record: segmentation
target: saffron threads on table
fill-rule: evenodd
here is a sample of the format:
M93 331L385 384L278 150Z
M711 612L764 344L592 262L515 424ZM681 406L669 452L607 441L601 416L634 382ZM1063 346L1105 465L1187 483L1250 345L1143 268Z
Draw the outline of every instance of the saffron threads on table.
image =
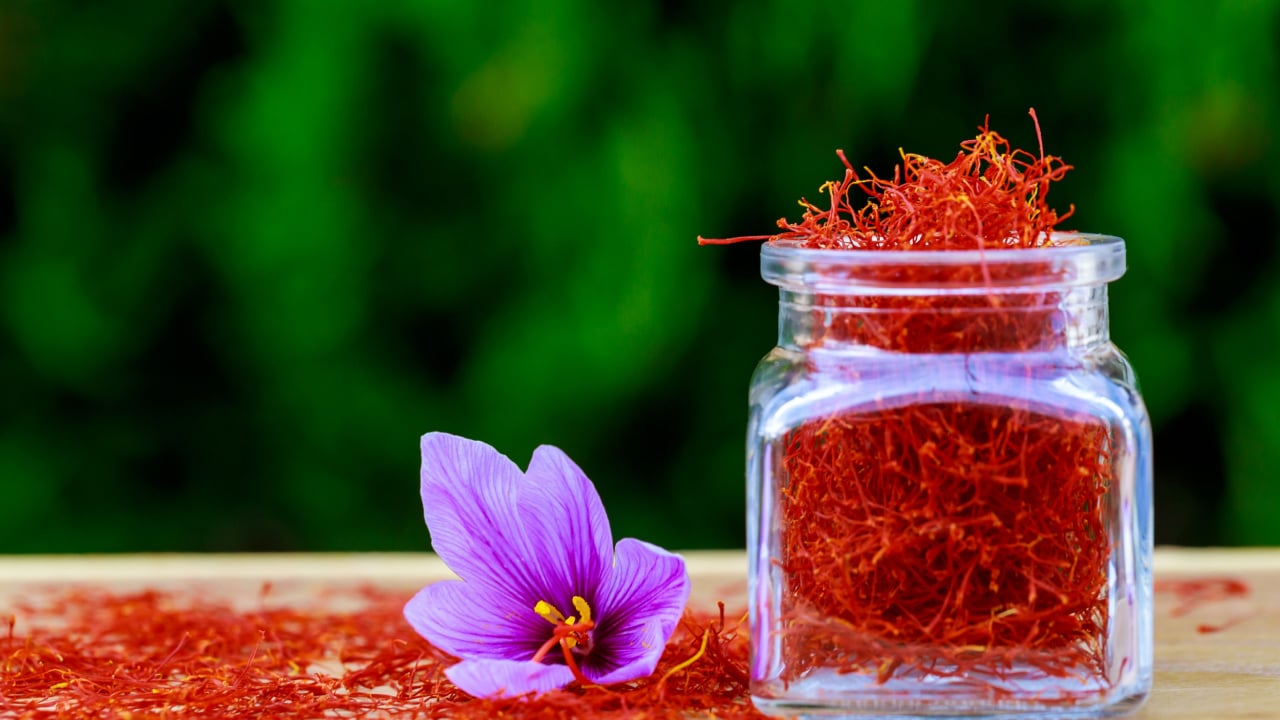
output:
M1203 607L1224 601L1246 599L1250 594L1250 588L1243 580L1227 577L1211 577L1207 578L1173 578L1158 580L1154 583L1154 592L1159 593L1167 593L1176 596L1177 603L1170 612L1170 616L1176 618L1187 615ZM1196 625L1197 632L1204 634L1222 632L1249 618L1253 613L1238 613L1224 621L1211 624L1203 623Z
M346 600L362 606L355 612L278 607L239 612L227 604L151 591L122 595L82 589L20 612L0 634L0 716L41 720L100 717L320 718L324 717L411 718L621 718L625 717L678 718L710 714L723 718L759 718L747 699L747 636L738 632L738 621L720 612L686 611L652 677L608 688L573 686L536 697L499 700L474 699L460 692L446 678L443 670L455 661L419 638L402 618L405 595L367 589Z

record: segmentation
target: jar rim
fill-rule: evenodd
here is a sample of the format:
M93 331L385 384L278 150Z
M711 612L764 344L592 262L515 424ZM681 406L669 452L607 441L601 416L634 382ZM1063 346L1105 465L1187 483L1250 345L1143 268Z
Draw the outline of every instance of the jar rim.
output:
M761 275L767 282L792 291L840 294L892 294L946 290L959 291L1008 292L1033 288L1099 285L1119 279L1126 269L1125 240L1111 235L1077 232L1054 232L1050 237L1052 244L1034 248L1006 248L979 250L897 250L819 249L804 247L796 240L767 241L761 248ZM965 272L976 267L980 272Z

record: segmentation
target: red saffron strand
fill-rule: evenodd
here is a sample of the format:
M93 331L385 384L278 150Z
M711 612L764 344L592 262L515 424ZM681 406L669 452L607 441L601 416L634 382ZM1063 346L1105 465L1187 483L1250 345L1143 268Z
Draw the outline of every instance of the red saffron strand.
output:
M651 677L607 688L574 685L533 698L490 700L467 697L448 681L443 671L456 661L419 638L402 618L405 595L373 589L333 594L339 606L359 608L347 611L265 606L245 611L195 596L149 592L118 594L94 590L77 590L19 609L0 648L0 716L47 720L93 717L319 718L323 717L400 718L671 718L712 715L723 718L762 718L747 700L748 637L720 613L687 610Z
M1178 578L1157 580L1154 584L1154 592L1158 594L1173 594L1179 603L1170 610L1170 616L1177 618L1193 612L1203 607L1226 601L1247 599L1250 594L1250 587L1241 580L1228 577L1212 577L1210 578ZM1200 634L1210 634L1224 631L1252 617L1257 611L1253 611L1237 614L1224 621L1214 624L1199 624L1196 628Z
M1171 610L1171 616L1178 617L1191 612L1202 606L1221 601L1237 598L1246 598L1251 594L1248 586L1243 580L1227 577L1163 579L1154 582L1154 592L1172 594L1177 598L1178 604Z

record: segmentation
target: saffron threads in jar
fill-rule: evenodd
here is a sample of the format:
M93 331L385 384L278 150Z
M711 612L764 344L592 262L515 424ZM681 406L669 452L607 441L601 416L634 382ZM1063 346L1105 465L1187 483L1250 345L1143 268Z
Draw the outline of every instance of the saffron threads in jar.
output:
M1057 417L1009 407L956 402L923 404L837 416L805 423L791 434L783 462L789 479L781 501L783 557L777 559L789 580L784 609L787 643L797 675L818 665L871 675L881 683L899 673L1017 679L1014 666L1056 677L1088 674L1105 679L1103 648L1107 619L1106 585L1110 547L1105 534L1102 502L1111 479L1108 429L1095 419Z
M1055 230L1075 209L1060 213L1048 205L1049 190L1071 168L1055 156L1016 150L985 122L949 163L906 152L890 176L858 171L839 150L845 176L821 186L828 208L802 199L799 221L779 220L777 235L698 240L707 245L766 239L761 266L766 280L780 287L779 346L762 361L752 382L752 421L748 457L753 547L753 698L772 713L818 708L910 713L1003 712L1062 706L1096 707L1140 701L1149 685L1149 591L1133 558L1150 550L1149 530L1136 526L1133 488L1149 486L1149 429L1127 365L1107 337L1105 284L1123 271L1122 242ZM1082 280L1057 251L1103 254L1119 249L1117 263Z
M127 594L82 589L18 611L0 631L0 716L39 720L99 717L342 718L627 718L637 716L672 719L711 714L723 718L761 718L746 699L748 638L738 632L738 620L720 611L686 611L652 677L607 688L570 686L532 699L476 700L449 683L443 671L457 661L423 641L403 620L405 594L376 590L331 594L328 602L356 610L277 607L243 610L198 597L151 591Z

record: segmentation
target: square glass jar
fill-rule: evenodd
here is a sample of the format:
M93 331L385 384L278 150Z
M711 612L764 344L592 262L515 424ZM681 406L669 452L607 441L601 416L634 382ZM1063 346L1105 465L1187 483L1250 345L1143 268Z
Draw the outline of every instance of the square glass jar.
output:
M1125 270L1124 241L1101 235L1059 234L1045 248L974 251L816 250L781 241L764 244L761 274L780 288L779 345L761 361L752 380L748 457L748 515L753 702L766 713L785 714L1108 716L1133 711L1150 690L1152 667L1152 468L1150 427L1131 366L1109 339L1106 286Z

